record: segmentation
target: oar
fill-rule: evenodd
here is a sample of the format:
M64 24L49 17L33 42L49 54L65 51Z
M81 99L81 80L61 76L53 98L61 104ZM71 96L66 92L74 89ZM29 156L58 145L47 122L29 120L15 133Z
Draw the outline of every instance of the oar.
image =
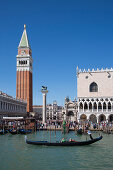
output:
M27 140L27 136L25 134L25 143Z
M4 133L4 123L3 125L3 135Z
M55 140L56 138L56 124L55 126Z

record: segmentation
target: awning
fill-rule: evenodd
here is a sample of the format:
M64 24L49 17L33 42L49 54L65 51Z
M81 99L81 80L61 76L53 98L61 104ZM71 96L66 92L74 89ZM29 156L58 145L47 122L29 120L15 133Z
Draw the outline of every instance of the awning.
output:
M3 117L3 119L8 120L19 120L24 118L22 117Z

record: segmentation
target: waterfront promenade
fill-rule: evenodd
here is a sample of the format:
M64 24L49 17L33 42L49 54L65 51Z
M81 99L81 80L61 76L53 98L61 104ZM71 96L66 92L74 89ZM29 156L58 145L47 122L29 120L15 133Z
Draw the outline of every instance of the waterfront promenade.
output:
M88 123L84 124L86 123L82 124L78 124L76 125L72 123L68 123L67 125L68 127L68 131L76 131L80 128L84 131L82 132L87 132L87 130L94 131L102 131L106 133L113 133L113 125L112 123L102 122L100 123L94 123L86 124ZM42 124L40 124L40 127L39 125L38 130L46 130L51 131L49 130L54 131L62 131L62 126L60 125L50 125L46 124L42 126Z
M37 121L34 119L28 118L30 119L26 119L21 121L18 120L14 121L15 120L1 121L0 124L0 129L7 129L5 130L13 129L17 129L15 130L22 129L31 129L35 131L39 130L40 132L40 130L55 131L63 131L63 126L62 122L58 123L54 122L55 123L47 123L43 124L42 122ZM103 122L98 123L86 122L76 123L78 122L68 122L67 120L66 125L66 132L68 133L70 131L77 131L78 129L82 129L82 130L85 134L88 130L95 131L102 131L106 133L113 133L113 123L111 122L109 122L109 123L105 121ZM32 119L32 124L31 122Z

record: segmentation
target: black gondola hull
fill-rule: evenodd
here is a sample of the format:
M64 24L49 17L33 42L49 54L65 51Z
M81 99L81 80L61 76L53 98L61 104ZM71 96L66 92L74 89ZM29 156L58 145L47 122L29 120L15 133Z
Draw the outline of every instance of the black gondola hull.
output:
M20 129L19 132L21 134L28 134L32 132L32 130L30 130Z
M0 130L0 135L4 135L4 134L8 133L8 130Z
M18 134L18 131L16 130L9 130L9 132L13 135Z
M53 143L46 141L34 141L26 140L26 143L29 144L38 145L53 146L80 146L89 145L94 143L102 139L104 137L101 136L92 140L77 142L79 141L73 142L74 141L70 142L69 141L63 142L51 142Z

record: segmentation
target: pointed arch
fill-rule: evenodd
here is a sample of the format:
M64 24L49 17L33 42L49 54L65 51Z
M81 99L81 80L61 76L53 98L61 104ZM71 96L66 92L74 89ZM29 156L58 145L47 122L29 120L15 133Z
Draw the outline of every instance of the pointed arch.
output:
M92 110L92 103L90 101L89 106L89 110Z
M85 101L84 106L84 110L87 110L88 109L88 105Z
M84 114L83 113L80 117L80 121L86 121L87 120L87 116Z
M73 111L69 111L67 114L67 116L74 116L74 115Z
M102 113L99 117L99 122L106 121L106 116L103 114Z
M108 102L108 110L111 110L111 102Z
M79 107L81 109L83 109L83 104L84 103L80 102Z
M92 113L89 117L89 120L94 123L97 123L97 119L95 115L93 114Z
M94 82L93 81L90 85L89 90L91 92L98 92L98 85Z
M93 107L94 105L94 110L97 110L97 103L95 101L94 103Z
M109 123L110 122L113 122L113 114L110 114L108 118Z
M100 101L98 104L98 110L101 110L102 109L102 105Z
M103 110L106 110L106 103L104 101L103 106Z

